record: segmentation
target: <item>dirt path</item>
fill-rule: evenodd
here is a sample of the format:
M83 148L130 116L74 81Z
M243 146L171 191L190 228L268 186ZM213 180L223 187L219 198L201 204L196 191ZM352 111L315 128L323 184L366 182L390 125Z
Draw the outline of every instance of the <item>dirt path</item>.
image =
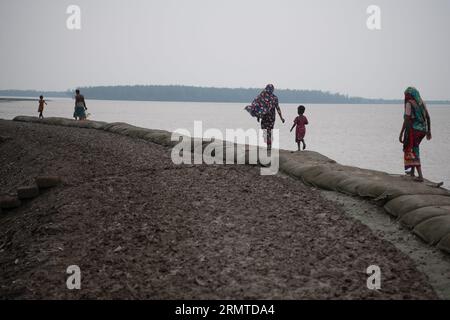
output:
M407 299L437 298L425 275L417 269L414 262L388 242L377 237L366 226L346 215L318 192L293 179L259 175L259 169L243 166L174 166L170 159L170 150L154 144L100 131L12 122L0 120L0 136L12 138L0 141L0 193L10 192L20 185L29 183L38 174L57 174L63 178L64 184L49 191L18 209L5 213L0 218L0 298L137 298L160 299L318 299L384 298ZM366 288L366 267L374 264L380 266L382 273L382 291L372 291ZM82 290L68 291L65 284L67 266L80 265L82 276Z

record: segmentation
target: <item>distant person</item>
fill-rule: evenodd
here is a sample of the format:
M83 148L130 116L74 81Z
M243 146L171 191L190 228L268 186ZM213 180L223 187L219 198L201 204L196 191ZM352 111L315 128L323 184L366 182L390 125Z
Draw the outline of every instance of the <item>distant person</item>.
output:
M261 121L261 128L264 132L264 138L267 145L268 150L271 150L272 144L272 132L276 118L275 109L283 123L285 122L280 109L278 101L278 97L274 93L274 87L272 84L268 84L264 90L254 100L251 105L244 108L254 117L256 117L258 122Z
M404 119L402 128L400 133L399 140L403 145L405 173L415 178L415 181L424 182L421 166L420 148L419 148L421 141L426 137L428 141L432 138L431 131L431 123L430 116L425 104L421 98L419 91L412 87L408 87L405 92L404 107ZM415 171L416 169L419 177L415 177Z
M86 120L86 111L87 109L84 96L80 94L80 90L77 89L76 91L75 100L75 108L73 118L74 116L75 120Z
M47 105L46 101L45 101L43 96L41 94L39 101L39 105L38 109L39 115L39 119L43 119L44 118L43 113L44 109L44 105Z
M306 133L306 125L309 125L308 120L305 115L304 117L305 107L301 104L298 108L298 116L295 118L294 123L291 129L290 128L291 133L292 131L296 126L296 139L295 139L298 146L298 151L300 151L300 145L302 142L303 146L303 150L305 150L306 146L304 138Z

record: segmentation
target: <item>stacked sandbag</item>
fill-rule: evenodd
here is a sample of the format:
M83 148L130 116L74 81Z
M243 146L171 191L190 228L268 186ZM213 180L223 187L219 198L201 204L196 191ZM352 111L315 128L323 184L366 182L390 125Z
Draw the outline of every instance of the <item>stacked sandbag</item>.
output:
M388 202L384 207L387 212L396 217L400 218L407 213L417 209L426 207L435 206L450 206L450 196L440 195L427 194L425 195L406 195L400 196Z
M145 136L145 139L154 143L169 147L173 146L177 144L177 141L173 141L171 140L172 134L168 132L160 130L152 130L154 131L150 133Z
M450 206L429 206L425 207L422 207L411 211L406 213L401 216L400 221L403 225L411 229L413 229L422 222L435 217L439 216L450 215Z
M128 136L134 138L138 138L146 140L155 143L166 146L172 146L176 144L176 142L172 142L171 139L172 134L170 132L162 130L157 130L137 127L125 123L121 123L110 123L103 126L102 129L106 131L114 133Z
M390 200L403 195L438 195L449 196L450 192L446 189L433 187L425 183L419 183L415 182L408 177L389 176L388 180L389 186L387 191L390 195L389 200Z
M347 177L346 177L339 182L336 186L336 191L350 195L356 195L358 194L357 189L365 180L362 178L358 177L354 177L347 175Z
M435 245L437 244L448 235L450 235L450 215L444 215L440 216L437 216L424 221L419 224L414 228L413 232L422 239L426 242L431 245Z
M396 198L388 202L385 206L385 210L392 215L399 218L400 222L412 229L414 233L430 245L435 245L439 243L450 233L450 196L429 194L417 194L415 195L404 195ZM445 251L445 241L439 247Z
M448 234L442 238L437 247L447 253L450 254L450 233Z
M297 152L296 153L283 150L280 150L279 163L281 171L291 176L301 179L304 183L315 186L319 184L327 189L331 189L333 187L326 185L326 181L319 181L316 179L319 175L331 172L330 166L335 165L335 161L324 156L316 152L311 151Z
M341 182L345 180L349 176L345 172L327 169L326 167L320 166L322 167L311 168L310 172L305 173L304 176L309 183L320 188L327 190L336 191ZM320 172L318 175L315 173Z
M295 161L284 156L280 154L280 169L285 173L291 176L296 178L301 179L303 172L310 168L314 166L310 166L306 169L305 166L297 165L299 164Z
M86 120L84 121L79 121L72 119L63 118L57 117L52 117L41 119L37 117L21 116L17 116L12 120L23 122L40 123L50 125L54 125L72 127L82 128L95 129L102 129L106 122Z
M307 184L327 190L337 191L351 195L364 197L377 198L386 194L390 184L377 176L388 175L384 173L367 170L362 170L357 168L339 165L332 161L309 154L305 159L301 159L299 156L293 157L283 153L280 157L280 167L283 172L301 179ZM301 152L301 154L307 154L310 152Z

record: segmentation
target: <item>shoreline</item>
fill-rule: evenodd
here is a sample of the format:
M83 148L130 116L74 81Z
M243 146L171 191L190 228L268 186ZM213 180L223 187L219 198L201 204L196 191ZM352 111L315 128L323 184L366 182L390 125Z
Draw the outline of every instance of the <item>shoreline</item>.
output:
M286 187L278 188L281 190L285 190L286 194L288 194L288 200L285 204L276 202L279 200L274 203L276 208L278 208L273 210L281 210L277 207L282 206L286 207L280 212L281 216L280 217L287 215L289 216L292 209L289 209L289 202L293 202L292 205L295 205L298 200L296 207L300 205L298 210L306 210L301 215L297 215L293 212L292 220L291 224L296 224L301 222L303 224L309 224L312 230L316 228L323 229L325 233L322 237L324 237L322 241L330 241L329 246L323 247L316 247L320 243L313 242L311 250L313 250L307 254L307 257L321 256L324 252L325 248L328 248L332 250L326 255L336 255L335 259L346 259L347 254L344 254L346 251L345 247L341 247L341 244L335 242L334 237L339 237L338 234L343 231L338 231L349 222L342 221L342 227L339 221L344 218L338 218L332 215L329 217L333 218L329 222L324 218L329 216L329 210L334 210L331 208L338 206L338 203L325 194L328 191L320 191L323 196L319 196L327 201L323 202L317 198L313 201L309 200L308 199L310 193L312 197L316 197L315 194L319 191L318 189L313 187L313 188L306 186L302 187L304 182L310 186L314 181L317 182L317 181L311 174L311 169L315 174L324 166L338 168L336 163L332 160L325 157L317 154L313 152L306 152L302 154L298 154L285 151L282 151L280 155L280 163L283 170L284 167L283 173L281 173L277 176L266 178L272 181L279 181L280 179L279 175L284 176L283 183L287 183ZM82 136L87 138L88 140L87 144L81 145L82 151L81 155L87 156L91 152L95 151L96 155L93 159L97 160L93 161L88 157L82 160L85 165L87 170L91 166L96 165L97 161L102 161L106 161L106 159L103 160L101 154L103 153L98 153L95 148L98 148L100 141L96 141L101 137L107 137L106 135L112 139L117 139L117 142L114 144L121 148L132 148L135 159L132 161L138 164L142 162L143 168L149 166L145 163L152 163L153 160L157 162L161 160L156 160L157 154L163 150L167 150L171 145L170 136L168 140L167 133L161 130L154 130L138 128L124 124L109 124L89 121L78 123L74 121L65 119L46 119L47 124L53 124L57 123L64 124L61 126L60 124L58 128L53 128L45 125L35 124L34 118L23 117L19 117L17 122L10 122L12 126L19 126L25 135L30 129L36 132L43 131L43 137L47 136L49 137L54 135L53 132L72 132L77 135L82 135ZM395 258L389 258L393 263L395 260L397 264L405 260L405 263L411 264L410 260L417 265L418 269L429 277L428 283L433 286L434 289L438 294L440 298L449 298L448 293L448 289L444 287L449 283L449 279L444 277L445 275L440 276L440 275L434 272L437 270L447 270L449 263L446 255L422 243L422 247L417 246L417 240L413 239L414 240L408 239L402 243L408 249L400 250L405 257L408 256L408 259L402 258L403 259ZM222 185L221 179L231 174L233 177L233 173L236 169L240 176L249 174L245 172L253 172L256 174L257 170L258 169L250 166L208 166L204 165L196 166L189 166L184 166L178 170L174 171L170 174L170 170L174 170L175 168L170 169L167 173L171 175L164 175L167 181L162 180L161 183L164 183L160 186L166 186L163 188L167 188L167 183L169 181L176 183L174 186L180 182L177 177L178 176L177 172L181 173L186 171L191 171L195 172L194 181L202 176L204 172L208 172L212 180L213 179L220 179L216 182ZM57 189L56 193L50 192L43 196L48 203L49 199L53 199L57 201L61 201L67 198L62 198L57 193L66 193L64 190L68 188L78 188L77 184L86 185L86 186L82 188L88 188L92 194L85 200L87 205L92 204L95 208L95 201L100 195L96 188L99 188L99 191L104 189L105 187L103 184L108 182L108 180L101 182L105 179L101 173L89 169L87 172L80 172L81 176L77 178L76 175L70 181L66 181L64 187ZM38 157L37 164L36 162L38 168L42 167L41 162L45 163L50 161L51 162L54 157L61 157L65 154L70 150L69 146L73 146L77 145L77 141L68 136L63 135L64 139L64 145L68 144L67 145L67 150L63 152L62 151L63 155L59 155L60 152L56 153L56 150L64 151L58 148L47 151L45 150L40 151ZM349 197L341 195L334 190L331 198L335 197L339 203L339 201L344 202L343 212L352 219L355 218L355 215L364 216L359 210L353 210L349 209L349 202L351 204L352 199ZM371 248L372 244L368 245L369 250L375 250L374 252L375 256L369 255L372 257L365 260L366 261L373 259L378 260L380 259L384 261L383 263L386 264L392 263L384 260L381 256L386 255L395 254L395 250L389 249L390 245L385 244L381 245L381 243L375 248ZM34 211L29 211L34 207L38 205L31 203L26 205L24 209L16 209L19 210L15 213L8 214L1 219L4 221L16 221L18 224L17 218L26 212L28 219L33 219L33 217L38 211L35 213L31 213ZM310 292L316 292L309 295L310 299L312 297L332 298L327 295L325 288L321 292L320 287L321 287L320 282L317 282L318 279L309 281L311 287L304 292L298 292L299 296L294 297L302 297L303 293L308 293L308 290L313 290ZM139 154L142 152L141 149L148 145L152 148L153 143L149 145L145 140L155 143L155 147L159 145L166 149L158 149L159 150L156 154L150 153L144 158L151 160L149 162L143 160ZM60 235L60 232L57 231L61 229L69 231L71 229L66 229L66 227L60 226L59 228L57 224L52 227L51 225L37 226L35 227L43 228L48 231L42 235L48 234L46 240L49 235L52 237L55 237L51 235L56 231L56 236ZM106 179L112 179L111 182L116 181L111 187L114 188L118 182L122 186L121 177L122 174L118 173L124 169L118 171L114 168L114 172L118 172L113 174L109 173L106 175ZM373 233L380 237L376 229L377 224L372 224L362 221L362 223L369 226L372 231L367 232L362 232L366 241L371 238L370 233L374 232ZM164 172L166 169L161 170L161 169L151 167L147 169L141 173L146 175L150 174L149 178L150 177L161 174L158 172ZM61 170L67 174L71 175L72 173L66 171L70 169L70 164L59 163L51 170L55 170L59 172ZM74 217L80 214L86 218L83 219L90 219L89 215L81 214L73 205L60 203L59 206L63 205L63 208L67 208L64 210L70 210L67 212L79 212ZM195 287L205 288L206 283L210 283L201 277L197 279L193 279ZM280 235L286 236L293 237L292 231L284 231L281 229L289 227L284 223L277 227L281 230L276 231L281 233ZM261 228L267 228L258 224L263 221L268 221L266 216L259 214L254 217L256 222L253 222ZM297 231L293 234L297 235L294 237L301 237L294 241L303 241L304 238L310 231L306 229L300 232ZM351 285L352 282L362 276L360 273L363 270L361 266L357 268L359 276L353 275L356 277L349 283L351 290L349 291L356 290L354 293L358 292L359 289ZM140 192L136 195L139 197L132 196L135 197L131 200L129 200L129 204L134 207L134 203L136 202L142 201L141 198L145 194ZM187 198L187 202L179 208L183 208L186 204L189 206L193 203L194 205L197 201L201 202L205 195L202 195L198 200ZM420 265L420 257L426 256L427 251L429 253L428 257L433 257L433 259L429 259L429 263L425 265ZM357 206L363 207L368 205L369 202L363 199L359 198L355 198L353 203L360 203ZM389 237L381 237L387 243L391 243L398 249L397 240L393 239L389 239ZM29 150L31 152L36 152L36 148L40 145L33 142L28 146L26 150L23 151ZM327 273L325 270L321 271L322 270L320 266L322 260L317 260L316 264L319 263L318 269L314 269L311 272L314 270L314 274L321 274L321 272ZM388 275L389 281L395 281L392 279L398 277L399 282L401 277L409 275L402 275L395 273L390 276ZM123 184L124 187L131 183L131 185L136 186L139 190L145 187L138 183L129 181L128 184ZM250 193L251 194L255 191L245 191L246 192L239 191L236 195L237 197L242 196L248 195ZM346 293L338 290L338 294L337 298L351 297ZM124 244L117 245L119 246L113 245L115 247L108 250L113 250L117 249L117 252L123 252L119 247L125 248ZM397 299L408 299L408 297L413 298L415 295L406 294L405 296L396 296ZM222 206L211 205L212 214L217 210L221 210ZM86 130L80 130L77 128L81 126L85 128L98 129L98 134L94 131ZM356 173L361 176L369 174L364 170L359 169ZM231 225L235 224L230 221L223 221L218 226L222 226L222 223L226 224L231 223L229 228L235 228ZM229 189L231 185L227 184L223 184L220 190L225 190ZM296 163L302 159L302 166L300 167L292 165L294 161ZM160 202L162 203L168 199L162 200L165 198L161 198L161 200L156 201L154 205L160 206ZM369 171L370 174L374 174L376 178L382 173L374 171ZM350 241L353 236L354 232L350 232L345 238L351 237L345 241ZM86 248L78 246L74 247L79 248L75 250L81 250L87 254L89 252L85 252ZM357 250L358 245L358 241L353 242L352 246L357 246L351 250ZM405 290L405 288L399 289L406 285L398 282L399 290ZM71 239L70 243L62 246L63 250L68 244L69 247L74 245ZM410 250L414 250L422 250L417 254L411 253ZM295 184L295 189L287 188L287 186L291 184ZM259 175L255 175L253 179L261 180L261 177ZM253 214L250 206L247 210L248 210L250 217ZM128 212L134 217L136 217L136 213L133 211ZM173 165L164 164L161 168L168 167L166 166L172 167ZM390 195L386 195L387 199L396 195L391 193ZM406 231L403 231L403 237L405 233L410 235L410 237L415 237ZM136 227L135 226L135 222L130 221L132 228ZM128 231L123 231L126 233L121 233L126 237L128 237ZM379 215L383 215L387 218L390 217L383 212ZM230 216L226 219L235 219L238 217ZM289 248L297 252L296 246L295 246ZM284 298L288 297L286 291L282 296ZM115 133L119 133L119 135L112 135L108 131ZM110 161L112 161L119 155L114 155ZM368 293L361 293L361 292L357 294L363 294L363 296L359 296L360 298L366 296L364 295ZM32 167L27 169L33 171L37 169ZM332 201L334 205L327 204L328 201ZM298 195L301 197L297 199L297 195L294 193L298 193L302 193ZM69 219L70 223L74 223L77 221L71 221L74 219ZM51 262L50 260L46 260L42 256L43 261ZM397 224L394 224L395 229L399 228ZM387 269L394 268L395 270L394 264ZM135 175L134 171L130 171L130 174ZM106 209L106 213L109 210L114 210L112 208ZM129 139L129 137L135 138L137 137L140 139ZM71 150L76 153L77 148ZM10 188L14 183L10 181ZM94 216L101 219L96 213ZM302 219L307 219L308 222L302 221ZM161 296L166 297L172 296L167 292L168 296ZM124 216L125 221L130 220ZM89 175L94 175L90 178L87 178ZM39 246L39 240L37 242L36 246ZM105 162L105 166L108 167L109 165ZM248 190L253 190L253 187L248 186L251 188ZM419 280L418 283L423 287L423 282L421 285ZM133 291L127 290L128 294ZM129 171L128 169L125 169L125 173ZM47 204L43 203L41 205L50 205L47 203ZM299 177L303 182L298 181ZM94 183L91 188L88 186ZM273 297L273 290L270 297ZM67 126L73 127L75 128L67 128ZM215 172L219 172L219 176L215 176L218 174ZM390 190L395 192L395 188ZM330 234L330 230L335 230ZM288 241L293 241L290 237ZM170 250L165 252L166 254L170 252ZM378 252L380 249L384 253ZM210 257L205 260L212 259L212 257ZM39 198L35 201L40 202ZM43 212L38 214L41 215L45 213ZM222 296L223 297L231 297L233 296ZM287 177L286 172L290 174ZM85 179L82 177L88 175ZM302 206L299 204L305 202ZM271 206L266 204L265 206L269 207ZM62 215L59 212L57 216ZM330 240L324 240L329 238L331 236ZM260 291L254 291L255 294ZM123 135L129 136L124 138ZM106 151L109 148L113 148L111 147L107 147ZM120 168L124 165L121 164L119 168ZM108 205L107 201L104 206ZM1 244L0 242L0 247L4 247ZM128 165L136 165L131 163ZM104 170L99 168L96 170ZM220 171L221 173L226 175L220 175ZM239 188L238 184L235 188ZM250 197L254 198L254 194ZM128 246L126 250L130 250ZM204 297L212 297L211 295ZM371 212L372 209L367 209ZM358 230L362 227L357 227ZM223 232L224 232L228 229L224 229ZM360 232L355 233L360 235ZM82 205L81 209L85 207ZM276 242L275 238L272 240ZM62 253L66 252L64 249ZM284 271L280 270L280 272L286 272ZM360 283L365 283L365 279L364 281ZM441 287L438 286L440 282ZM255 297L262 297L257 295ZM208 192L212 192L212 188L211 186L211 191ZM357 219L358 220L365 220L363 219ZM224 249L227 250L227 248L220 248ZM329 280L332 281L338 281L336 280ZM378 296L374 295L373 298ZM42 140L43 143L46 140ZM138 149L137 146L141 146ZM163 209L155 209L155 210L159 210ZM271 217L269 221L273 219ZM397 234L394 231L393 234ZM372 241L376 241L373 238ZM331 243L334 243L331 247ZM305 247L302 245L299 247ZM302 254L300 251L298 254ZM404 269L407 266L403 266ZM142 296L139 293L138 296ZM238 205L243 205L241 204L235 204ZM35 158L30 158L31 160ZM344 198L347 200L342 200ZM121 204L119 201L119 206ZM44 221L47 219L45 217ZM328 223L334 221L330 224ZM349 263L348 261L344 263ZM308 296L303 296L304 298ZM67 169L66 166L69 166ZM93 186L98 185L97 187ZM312 276L314 279L315 276ZM105 138L99 139L101 140ZM45 148L49 148L49 146ZM37 206L35 210L37 210ZM382 210L381 208L378 210ZM363 255L363 253L359 253ZM138 169L143 170L145 169ZM352 259L348 260L351 261ZM129 146L132 145L132 147ZM73 156L76 157L76 155ZM175 174L175 176L172 175ZM147 197L142 198L143 199ZM242 211L242 209L239 210ZM19 259L22 260L22 258ZM324 260L327 261L327 259Z

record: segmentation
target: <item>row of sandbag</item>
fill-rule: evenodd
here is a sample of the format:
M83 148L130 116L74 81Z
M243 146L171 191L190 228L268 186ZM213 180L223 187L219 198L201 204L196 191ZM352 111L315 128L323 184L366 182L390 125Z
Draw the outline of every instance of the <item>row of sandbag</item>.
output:
M109 123L97 121L78 121L71 119L54 117L41 119L36 117L22 116L16 116L13 121L40 123L50 125L96 129L110 132L127 136L146 140L163 146L172 147L181 142L178 140L172 141L172 133L164 130L141 128L125 123L118 122L114 123ZM213 149L222 151L222 160L227 163L249 164L251 162L257 164L259 159L253 162L248 153L258 148L246 145L239 145L232 143L219 140L215 141L191 138L191 151L198 151L202 153L208 145L212 153L207 153L213 157L217 157ZM182 137L185 139L188 137Z

